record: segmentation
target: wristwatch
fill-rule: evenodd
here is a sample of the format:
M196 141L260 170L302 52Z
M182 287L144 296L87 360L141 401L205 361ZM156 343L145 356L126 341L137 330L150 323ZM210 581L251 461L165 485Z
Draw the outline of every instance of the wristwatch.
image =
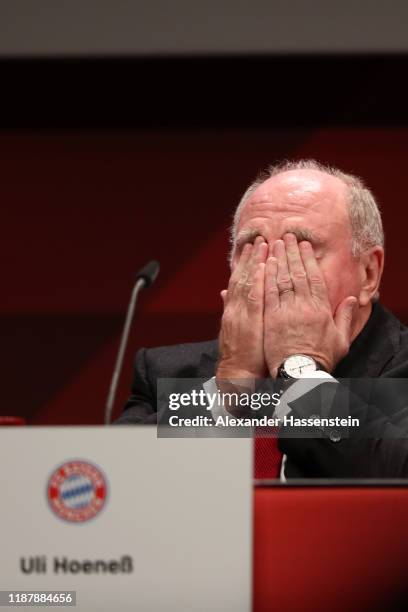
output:
M311 357L303 354L295 354L286 358L278 370L278 376L286 380L291 379L307 378L309 373L319 371L325 371L321 364Z

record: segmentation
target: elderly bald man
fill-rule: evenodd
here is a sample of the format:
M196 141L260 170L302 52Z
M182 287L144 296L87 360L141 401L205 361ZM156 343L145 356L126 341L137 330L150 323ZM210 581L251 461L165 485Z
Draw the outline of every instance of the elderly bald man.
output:
M278 379L292 382L297 379L314 378L336 381L342 378L408 378L408 329L378 302L380 284L384 263L384 238L380 212L374 197L359 178L310 160L274 165L248 188L236 209L232 230L231 273L227 289L222 292L224 306L219 339L214 341L140 350L137 356L132 394L118 423L123 424L156 422L157 416L156 380L161 377L210 379L215 388L222 386L222 381ZM365 415L370 439L352 441L333 437L279 438L279 447L286 460L281 477L399 477L408 475L408 447L404 439L408 432L408 410L400 393L393 409L386 415L379 409L367 410L367 405L357 403L356 412Z

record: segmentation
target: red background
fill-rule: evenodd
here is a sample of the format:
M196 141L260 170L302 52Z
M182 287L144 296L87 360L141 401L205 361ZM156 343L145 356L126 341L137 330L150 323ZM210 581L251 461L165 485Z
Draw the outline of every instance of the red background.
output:
M156 285L141 297L114 414L118 415L130 389L133 354L139 347L216 338L220 313L219 293L228 279L228 227L237 202L249 182L270 163L287 158L312 157L362 176L381 203L386 234L386 268L381 294L382 303L408 322L408 293L405 288L407 202L405 192L408 155L408 128L335 127L322 129L204 130L197 129L67 130L3 132L0 138L2 225L1 258L3 263L1 315L2 359L2 414L25 416L30 424L84 424L101 423L124 314L136 271L152 257L161 261L161 272Z
M406 487L289 487L255 487L254 497L253 608L255 612L285 611L296 612L342 612L346 610L362 612L401 612L407 609L406 570L406 553L408 542L406 523L408 492Z

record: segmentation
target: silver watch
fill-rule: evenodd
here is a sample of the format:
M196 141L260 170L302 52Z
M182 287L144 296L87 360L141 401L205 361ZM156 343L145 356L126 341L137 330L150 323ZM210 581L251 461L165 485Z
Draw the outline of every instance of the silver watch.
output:
M302 354L295 354L286 358L278 370L278 375L285 379L297 379L307 377L309 373L317 371L324 371L324 368L312 357Z

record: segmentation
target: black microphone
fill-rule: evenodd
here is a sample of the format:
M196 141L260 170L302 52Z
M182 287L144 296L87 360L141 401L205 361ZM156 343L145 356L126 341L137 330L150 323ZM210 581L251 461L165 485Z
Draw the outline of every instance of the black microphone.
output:
M152 260L145 265L139 272L136 277L136 281L139 279L145 279L145 287L151 286L157 277L160 269L160 266L158 262L154 260Z
M127 312L118 352L105 408L105 425L109 425L111 420L114 403L116 395L119 378L121 371L127 343L138 295L141 289L151 286L159 273L160 267L158 261L152 260L143 267L138 273L136 277L136 281L132 292Z

